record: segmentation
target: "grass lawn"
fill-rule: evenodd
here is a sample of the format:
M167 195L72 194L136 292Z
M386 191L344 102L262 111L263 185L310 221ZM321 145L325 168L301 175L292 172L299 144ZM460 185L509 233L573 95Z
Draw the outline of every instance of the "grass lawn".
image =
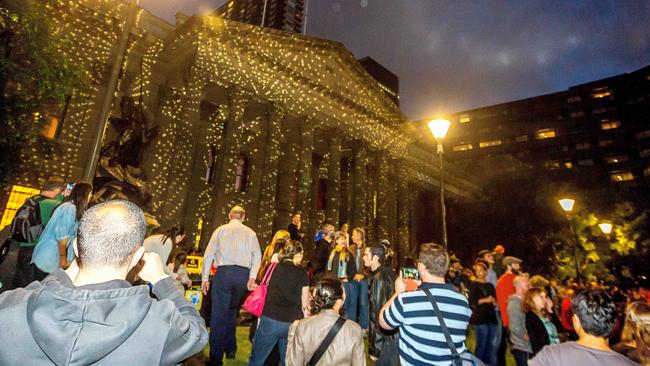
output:
M252 346L248 339L249 327L247 326L237 326L237 343L238 347L235 359L225 360L224 365L227 366L244 366L248 364L248 360L251 352ZM475 338L471 326L467 338L467 345L470 350L474 350L475 346ZM517 365L509 350L506 353L506 360L507 366L512 366ZM209 355L209 347L204 348L204 357L207 359ZM370 365L372 365L368 359Z

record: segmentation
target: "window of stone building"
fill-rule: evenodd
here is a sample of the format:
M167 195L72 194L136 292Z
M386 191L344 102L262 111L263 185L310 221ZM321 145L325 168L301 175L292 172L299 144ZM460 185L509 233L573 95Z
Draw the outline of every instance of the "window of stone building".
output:
M573 162L571 161L565 161L564 163L564 167L567 169L572 169L573 167Z
M592 145L588 142L581 142L583 143L578 143L575 145L575 149L578 150L585 150L590 148L591 146Z
M650 149L645 149L639 152L639 156L643 158L648 157L650 157Z
M578 111L576 112L571 112L570 115L571 118L577 118L582 117L584 116L584 112L582 111Z
M17 185L13 185L6 205L4 209L4 213L0 222L0 227L4 228L5 226L10 224L14 217L17 211L24 203L28 198L40 193L40 190L30 187Z
M527 135L522 135L515 137L515 141L518 142L525 142L529 140L529 136Z
M246 188L246 184L248 179L248 159L245 153L239 153L238 158L235 170L235 188L234 186L236 192L245 192Z
M619 128L621 125L620 121L616 120L603 119L602 121L601 119L601 129L603 130L607 130Z
M453 146L452 150L455 152L460 151L470 150L473 149L473 145L471 144L463 144L459 145Z
M622 155L614 155L608 156L604 158L605 162L609 164L614 164L624 162L628 160L628 156L624 154L620 154Z
M645 130L647 131L643 131L636 134L635 137L637 139L641 139L650 138L650 130Z
M650 176L650 167L645 167L643 171L643 175L647 177L648 176Z
M635 179L633 174L629 171L614 171L609 173L612 181L617 182L631 181Z
M498 139L496 140L484 141L479 143L479 147L482 148L490 147L494 146L498 146L502 144L502 140Z
M459 115L459 122L462 123L467 123L471 122L471 116L469 114Z
M608 140L600 140L599 142L599 146L602 147L608 146L613 144L614 142L614 141L610 139Z
M42 111L35 114L35 119L43 118L44 122L40 132L42 136L48 139L53 139L57 138L62 127L71 99L71 95L66 95L65 97L63 106L59 105L56 101L51 101L45 104Z
M598 109L594 109L592 112L595 116L595 114L599 114L606 113L608 110L608 108L596 108Z
M605 86L606 87L601 87L593 89L591 94L591 98L596 99L600 99L612 96L613 95L613 91L607 87Z
M544 167L547 169L552 169L552 170L561 168L560 167L560 162L556 160L551 160L553 161L549 161L545 162Z
M581 159L583 160L578 160L578 165L581 166L593 166L594 164L594 163L593 159Z
M557 131L554 129L541 129L537 131L536 132L535 136L537 140L541 139L546 139L553 138L557 137Z
M574 96L567 98L567 102L569 103L573 103L581 101L581 97L579 96Z

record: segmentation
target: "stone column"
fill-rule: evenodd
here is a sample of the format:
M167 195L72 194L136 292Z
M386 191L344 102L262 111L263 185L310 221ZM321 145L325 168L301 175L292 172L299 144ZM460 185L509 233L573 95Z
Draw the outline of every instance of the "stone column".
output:
M399 160L396 165L397 177L396 197L397 205L397 257L399 265L403 265L405 258L410 255L409 249L410 243L410 212L411 208L410 195L408 189L407 171L404 160Z
M369 163L366 167L366 181L365 185L366 193L366 227L367 239L369 242L373 242L377 241L376 224L377 224L376 211L376 201L377 179L377 170L375 165L376 163L376 152L372 151L368 151L368 157L367 162ZM369 165L372 160L373 165Z
M341 167L340 163L341 159L341 148L342 138L338 135L338 131L333 131L329 141L329 158L328 175L326 195L326 219L338 228L339 222L340 192L340 183Z
M389 211L391 207L389 198L390 195L388 190L391 183L389 179L390 160L387 151L380 151L377 158L377 196L376 200L377 212L377 239L381 240L386 239L390 240L389 229Z
M358 141L354 144L353 151L354 155L352 177L352 196L351 213L352 217L351 222L351 227L366 227L367 192L369 184L367 174L367 157L366 152L360 141Z
M276 213L275 206L279 160L281 136L281 125L286 113L275 105L272 104L270 112L266 121L266 137L264 147L262 174L259 199L258 222L258 238L266 243L271 241L273 233L273 224Z
M310 215L312 194L312 173L313 161L314 139L314 130L313 123L310 119L306 118L301 122L301 145L299 155L298 173L299 177L298 182L298 192L296 206L295 210L302 212L302 224L303 230L309 235L311 231Z
M418 224L417 221L417 213L415 209L415 203L418 196L418 186L414 184L409 184L408 187L409 213L409 232L410 236L409 245L410 243L409 253L410 257L416 259L417 257L419 246L417 235Z
M282 164L279 164L279 175L277 178L277 185L275 209L276 213L273 226L273 230L277 230L281 229L286 230L290 220L290 216L294 208L292 205L292 190L295 174L298 169L298 159L300 147L295 144L283 141L280 145L281 151L279 160Z
M235 188L235 170L239 153L239 144L242 132L243 117L249 101L248 95L247 97L240 87L234 86L229 96L227 107L227 117L223 142L220 150L217 154L219 161L217 168L215 183L217 190L217 196L213 220L213 227L215 228L227 222L227 215L231 207L228 207L234 194Z

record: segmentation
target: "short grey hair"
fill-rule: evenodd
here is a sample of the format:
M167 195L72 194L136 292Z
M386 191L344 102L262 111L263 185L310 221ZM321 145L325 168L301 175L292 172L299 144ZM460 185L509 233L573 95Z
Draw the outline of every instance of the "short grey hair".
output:
M244 208L238 205L233 207L232 208L229 213L229 215L235 215L240 219L244 217L245 213L246 213Z
M143 211L133 203L125 200L112 200L94 206L86 211L80 221L77 240L79 256L78 260L81 268L93 267L104 267L117 268L125 266L131 261L134 254L142 244L146 233L146 221Z

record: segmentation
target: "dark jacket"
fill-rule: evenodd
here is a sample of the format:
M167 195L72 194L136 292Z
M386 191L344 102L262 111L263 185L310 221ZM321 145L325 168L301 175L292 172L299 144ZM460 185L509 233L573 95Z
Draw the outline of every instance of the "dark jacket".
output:
M321 239L316 242L315 247L314 259L312 263L314 269L314 273L318 273L326 271L328 259L329 255L331 251L331 243L324 239Z
M288 226L287 230L290 234L290 239L293 240L301 241L302 237L301 239L300 235L302 233L304 232L298 228L295 224L291 223Z
M41 282L33 282L29 286L0 294L0 323L3 329L0 334L0 365L174 365L202 350L208 341L208 335L204 322L195 307L188 303L181 292L176 289L171 278L166 278L157 282L153 288L153 293L159 300L150 297L148 286L131 286L127 281L115 280L98 284L75 287L64 271L58 269Z
M357 272L356 273L355 257L349 250L346 258L345 277L348 281L352 281ZM328 257L328 266L331 259L331 267L328 271L330 277L338 277L339 264L340 252L335 252L334 248ZM344 277L339 279L344 280Z
M397 343L398 339L396 330L392 331L385 331L379 326L378 319L379 313L382 307L390 298L394 292L395 273L391 267L383 264L382 266L371 272L368 277L369 293L369 310L368 353L372 356L383 359L392 356L396 362L398 356L397 347ZM392 351L392 355L382 353Z
M545 345L549 345L550 341L547 330L539 316L532 311L528 311L526 314L526 328L532 348L533 355L537 354Z

